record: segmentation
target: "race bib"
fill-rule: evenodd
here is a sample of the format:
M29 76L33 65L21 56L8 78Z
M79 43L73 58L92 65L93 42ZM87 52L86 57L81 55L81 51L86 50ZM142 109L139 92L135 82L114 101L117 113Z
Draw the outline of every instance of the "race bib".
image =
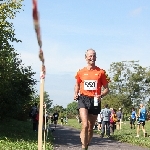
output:
M84 90L97 90L97 80L84 80Z
M54 116L57 117L57 115Z

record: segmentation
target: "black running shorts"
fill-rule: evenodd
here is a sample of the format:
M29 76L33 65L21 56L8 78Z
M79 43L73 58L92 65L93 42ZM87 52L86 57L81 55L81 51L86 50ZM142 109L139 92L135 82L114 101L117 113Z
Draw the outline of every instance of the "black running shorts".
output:
M145 121L140 120L140 121L137 122L137 125L140 125L140 123L143 127L145 125Z
M55 118L52 120L57 121L58 121L58 118Z
M98 106L94 106L94 97L84 96L86 95L81 95L79 96L78 105L78 109L83 108L87 109L89 114L98 115L100 113L101 109L101 104L99 101Z

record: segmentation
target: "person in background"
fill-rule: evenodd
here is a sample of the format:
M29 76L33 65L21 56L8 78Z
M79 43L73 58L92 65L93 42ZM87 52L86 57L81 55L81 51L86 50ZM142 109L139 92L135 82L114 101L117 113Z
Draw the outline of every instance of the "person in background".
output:
M99 129L98 128L98 124L97 119L93 128L93 130Z
M120 130L122 118L123 114L122 116L122 111L120 107L116 114L117 115L117 119L116 126L117 130Z
M102 120L101 112L100 112L97 117L98 127L98 131L100 131L101 130Z
M139 137L140 125L142 126L142 130L145 138L145 128L146 114L146 109L143 104L140 104L140 108L138 113L138 117L137 128L137 136L135 137Z
M113 108L110 108L110 111L113 112Z
M77 113L78 112L76 116L76 118L78 121L78 123L81 123L82 122L81 119L79 111L79 109L77 109Z
M135 124L136 118L137 116L134 108L132 108L132 111L130 119L130 126L132 130L132 127L133 125L135 130Z
M62 126L64 122L63 119L64 121L64 116L62 117L61 118L61 124Z
M59 115L57 111L55 111L55 113L53 115L53 119L55 127L56 128L58 120Z
M111 135L113 135L116 128L116 123L117 119L116 110L114 108L111 112L110 119L110 131Z
M29 115L32 119L33 125L33 131L37 131L38 129L37 130L38 125L38 121L36 119L38 112L38 106L37 108L38 104L36 102L33 107L32 107L30 112Z
M66 125L68 122L68 118L67 115L64 119L66 120L64 121Z
M106 127L106 134L109 139L110 135L110 120L111 112L109 108L108 109L108 104L106 104L104 109L101 110L102 120L103 120L102 123L102 131L101 136L103 139L105 132L105 125Z
M34 120L35 124L35 131L38 131L39 118L39 110L37 110L37 112L36 116Z

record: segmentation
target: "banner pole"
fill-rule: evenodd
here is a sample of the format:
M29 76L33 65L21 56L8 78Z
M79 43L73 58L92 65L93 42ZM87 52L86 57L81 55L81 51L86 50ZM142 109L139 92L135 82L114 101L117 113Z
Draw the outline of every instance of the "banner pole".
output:
M44 80L42 77L40 80L40 104L39 115L39 119L38 134L38 150L42 150L42 133L43 129L42 131L43 127L43 109L44 95Z
M44 104L45 113L44 114L45 118L44 116L44 128L43 126L44 130L44 141L43 150L47 149L46 148L46 104Z

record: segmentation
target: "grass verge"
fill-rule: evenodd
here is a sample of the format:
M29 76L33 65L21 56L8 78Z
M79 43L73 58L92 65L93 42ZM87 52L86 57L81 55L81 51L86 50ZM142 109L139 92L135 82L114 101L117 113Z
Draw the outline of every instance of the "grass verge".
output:
M134 145L143 146L141 147L146 147L150 148L150 136L149 138L150 132L150 123L148 120L146 123L145 127L146 131L148 134L147 138L146 136L145 138L141 129L140 132L140 136L138 139L136 136L136 129L130 129L130 126L129 121L127 122L122 123L122 129L118 131L116 130L115 129L115 133L113 137L113 138L122 142L125 142L130 143Z
M24 121L11 120L6 122L1 122L0 127L0 150L37 150L38 148L38 144L37 139L38 141L38 136L37 132L33 131L32 128L32 123L33 122L29 121L24 122ZM46 150L53 150L52 139L53 139L51 134L49 131L49 135L48 138L46 145Z

